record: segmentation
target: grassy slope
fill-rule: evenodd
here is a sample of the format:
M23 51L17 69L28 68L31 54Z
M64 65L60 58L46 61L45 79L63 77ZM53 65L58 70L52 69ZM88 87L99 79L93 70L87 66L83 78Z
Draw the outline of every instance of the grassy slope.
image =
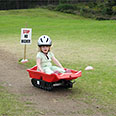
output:
M81 100L89 104L94 103L102 106L98 110L104 113L107 111L106 114L111 114L111 116L115 113L114 108L116 105L115 101L116 97L115 88L116 90L116 80L115 76L116 68L115 69L116 63L116 57L115 53L116 49L116 39L115 28L116 26L115 21L98 21L87 19L80 17L72 15L60 13L52 12L47 10L39 9L28 9L30 10L0 11L0 41L1 45L7 49L10 47L10 52L17 53L17 55L20 59L23 55L23 46L19 45L20 35L20 28L25 27L26 21L29 27L33 28L33 38L32 36L33 41L32 45L27 47L28 49L27 56L31 61L26 65L31 66L35 64L35 58L37 51L37 40L40 35L45 34L49 35L52 39L54 45L52 49L56 56L65 67L72 68L78 70L82 70L83 74L82 78L77 79L77 82L74 87L72 91L72 97L76 97L79 100ZM94 67L94 71L84 71L84 69L87 65L91 65ZM16 47L16 49L13 48Z

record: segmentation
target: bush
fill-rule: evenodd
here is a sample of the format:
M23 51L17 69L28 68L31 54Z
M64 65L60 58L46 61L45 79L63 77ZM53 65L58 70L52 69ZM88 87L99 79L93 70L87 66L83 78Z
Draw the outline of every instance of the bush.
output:
M113 20L116 20L116 16L113 16L109 19Z
M81 8L80 11L80 15L88 18L94 18L96 16L93 16L97 13L92 9L88 8Z
M66 13L75 14L76 14L73 10L69 9L70 10L63 10L62 12Z
M103 15L112 15L113 12L112 12L111 8L107 7L103 7L101 11Z
M93 18L99 20L115 20L116 17L114 17L112 16L116 15L116 1L114 0L110 1L112 0L104 0L104 2L99 1L95 2L80 3L76 4L68 4L72 1L68 0L59 0L59 5L56 6L52 5L48 5L47 8L51 10L54 10L66 13L76 14L89 18Z
M56 6L54 5L47 5L47 7L46 8L50 10L55 10L56 8Z
M106 1L97 3L97 7L99 8L102 15L112 15L113 12L112 11L113 2L112 2L109 0L104 0Z
M103 20L110 20L110 17L108 16L104 16L100 15L102 16L96 16L96 20L100 20L98 21Z
M116 13L116 6L113 6L112 9L114 16Z
M95 8L97 4L96 2L89 2L88 4L89 8Z
M72 10L76 10L78 8L74 5L70 4L60 4L56 7L56 11L61 11Z

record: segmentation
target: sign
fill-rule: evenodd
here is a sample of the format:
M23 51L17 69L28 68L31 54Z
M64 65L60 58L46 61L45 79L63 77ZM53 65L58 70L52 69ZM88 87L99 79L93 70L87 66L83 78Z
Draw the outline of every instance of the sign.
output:
M31 39L32 33L32 29L30 28L22 28L21 31L21 38L20 43L23 44L31 44L32 40Z

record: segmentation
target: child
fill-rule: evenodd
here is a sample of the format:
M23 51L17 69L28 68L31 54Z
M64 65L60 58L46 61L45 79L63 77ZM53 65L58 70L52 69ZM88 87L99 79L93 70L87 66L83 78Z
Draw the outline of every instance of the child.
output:
M51 74L56 72L56 73L60 72L58 73L65 73L65 71L63 67L58 60L57 60L52 52L50 52L50 48L52 44L52 42L50 38L51 37L49 37L46 35L42 35L38 40L38 47L39 45L40 52L37 53L37 58L36 56L37 60L36 62L37 62L38 71L44 72L48 74ZM51 62L52 61L58 66L53 66Z

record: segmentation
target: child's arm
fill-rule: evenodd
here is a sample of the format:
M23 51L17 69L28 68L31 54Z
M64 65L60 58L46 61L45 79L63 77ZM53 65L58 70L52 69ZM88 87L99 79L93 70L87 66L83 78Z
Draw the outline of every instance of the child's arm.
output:
M41 61L42 60L38 59L36 60L37 66L40 72L44 72L42 68L41 67L41 63L40 65Z
M63 67L57 59L53 56L52 59L55 64L61 68L65 69Z

